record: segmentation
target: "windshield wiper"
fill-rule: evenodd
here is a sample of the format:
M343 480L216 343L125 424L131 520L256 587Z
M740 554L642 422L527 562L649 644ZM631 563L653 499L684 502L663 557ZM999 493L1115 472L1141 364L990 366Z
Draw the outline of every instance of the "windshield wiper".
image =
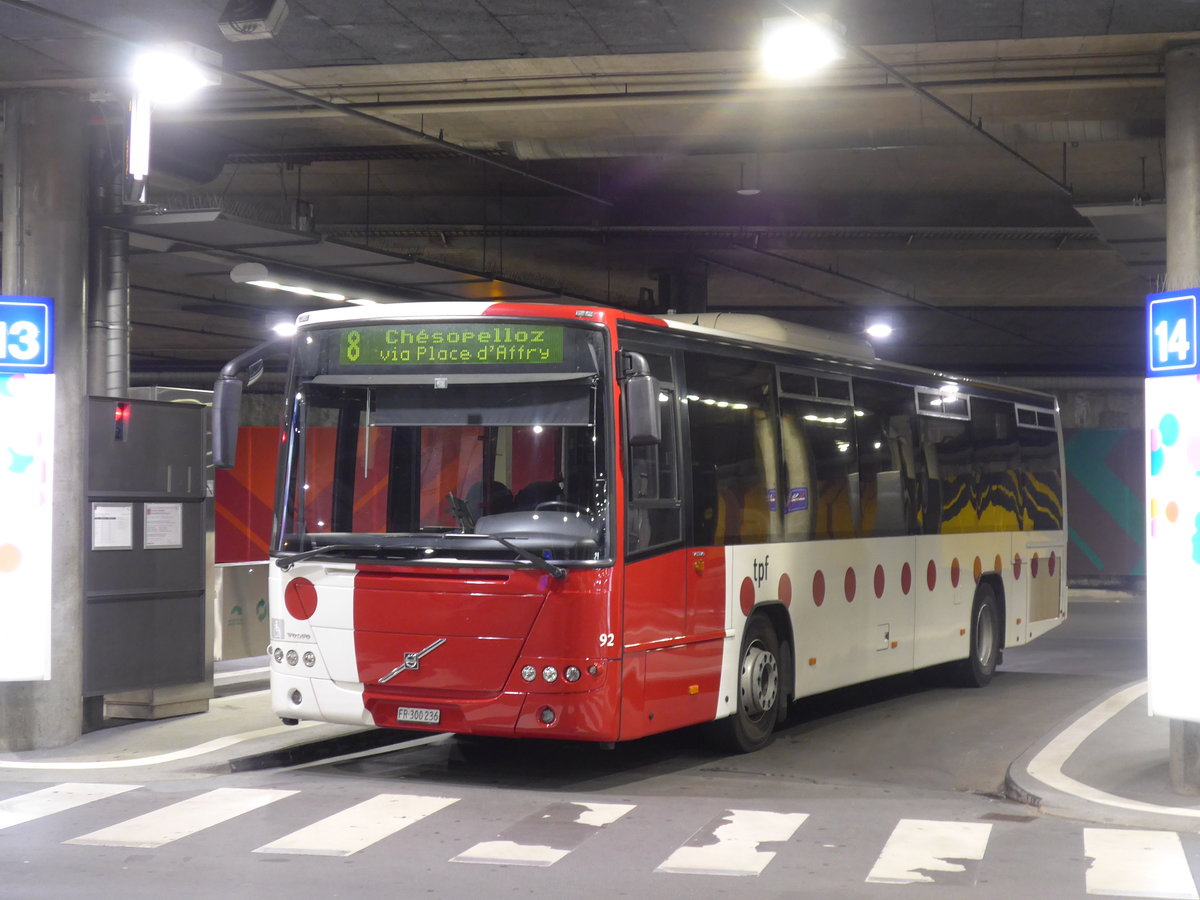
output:
M279 557L274 560L275 564L286 572L298 562L321 555L326 552L331 551L357 550L378 552L384 549L383 544L366 544L332 543L304 551Z
M554 564L532 552L518 546L504 538L489 534L476 534L452 532L442 535L442 539L459 538L482 538L494 541L512 552L525 561L546 572L556 579L564 579L567 574L567 569Z

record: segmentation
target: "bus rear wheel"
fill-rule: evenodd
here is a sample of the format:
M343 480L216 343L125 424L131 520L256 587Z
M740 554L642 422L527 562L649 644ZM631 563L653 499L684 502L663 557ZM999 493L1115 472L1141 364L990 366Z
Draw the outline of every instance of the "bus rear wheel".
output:
M967 687L982 687L987 685L993 677L1000 655L1000 635L1001 631L999 607L994 588L987 581L982 581L977 587L972 607L968 656L958 663L954 674L958 683Z
M751 752L766 746L770 741L778 718L784 692L781 675L782 670L778 637L766 616L759 615L749 619L742 641L737 682L738 695L735 712L728 717L712 723L710 732L714 745L721 749L734 752Z

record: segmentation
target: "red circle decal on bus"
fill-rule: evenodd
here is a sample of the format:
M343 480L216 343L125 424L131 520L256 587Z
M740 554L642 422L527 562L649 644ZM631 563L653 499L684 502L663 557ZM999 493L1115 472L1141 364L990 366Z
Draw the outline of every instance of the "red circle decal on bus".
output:
M306 620L315 614L317 606L317 592L312 582L302 577L298 577L291 580L287 585L284 591L284 600L287 611L294 619Z
M953 558L950 568L950 578L952 587L957 588L960 580L960 563L958 558Z
M910 565L906 562L902 567L901 576L901 587L904 595L908 595L912 586L912 573Z
M1030 563L1030 577L1034 578L1038 577L1039 563L1039 558L1037 553L1033 553Z
M818 608L823 604L825 596L825 582L823 574L821 570L817 570L814 575L812 586L813 602Z
M885 572L882 565L877 565L874 574L874 587L876 598L882 598L885 588Z
M930 560L927 569L927 582L928 588L931 592L935 589L937 578L937 570L935 561Z
M1055 574L1056 564L1056 553L1052 551L1048 559L1048 575L1052 576Z
M1014 577L1017 581L1020 579L1022 570L1022 559L1020 554L1015 554L1013 566L1014 572Z
M780 576L778 590L778 597L780 601L785 607L789 606L792 598L792 586L788 575L785 573Z
M740 591L740 605L744 615L749 615L755 603L755 590L752 580L746 576L741 584Z
M973 565L973 573L974 581L977 585L980 582L982 574L982 561L980 557L976 556Z
M844 589L847 602L853 602L856 591L856 577L853 568L847 568L844 580Z
M1003 567L1003 561L1001 555L997 554L995 558L994 565L994 572L998 574L1002 571Z

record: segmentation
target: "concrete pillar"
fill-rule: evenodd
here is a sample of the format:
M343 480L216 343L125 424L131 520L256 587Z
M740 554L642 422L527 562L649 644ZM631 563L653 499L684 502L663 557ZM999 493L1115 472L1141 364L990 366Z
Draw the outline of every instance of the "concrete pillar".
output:
M1166 290L1173 290L1200 285L1200 44L1171 48L1166 55L1166 143L1167 259ZM1170 731L1170 780L1172 789L1183 794L1200 794L1200 723L1172 721ZM1180 590L1193 590L1194 586L1181 586Z
M3 247L0 292L54 297L56 398L53 497L56 512L52 538L53 579L51 681L0 684L0 752L55 747L75 741L81 733L83 570L84 434L86 361L84 304L87 234L86 101L78 94L49 90L21 90L4 95L3 180Z

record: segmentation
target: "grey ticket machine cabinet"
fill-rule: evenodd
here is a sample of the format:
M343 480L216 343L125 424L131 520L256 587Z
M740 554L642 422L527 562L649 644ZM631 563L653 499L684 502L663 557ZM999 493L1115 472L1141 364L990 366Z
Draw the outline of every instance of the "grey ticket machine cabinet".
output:
M92 396L88 400L87 504L84 513L86 534L83 681L86 717L93 726L103 697L103 716L148 719L206 711L213 692L211 617L206 598L206 409L198 405Z

